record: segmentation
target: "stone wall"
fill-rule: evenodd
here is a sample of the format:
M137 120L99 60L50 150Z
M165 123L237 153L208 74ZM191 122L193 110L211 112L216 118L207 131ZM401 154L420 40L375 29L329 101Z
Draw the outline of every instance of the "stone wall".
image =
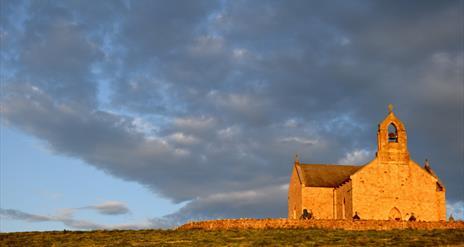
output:
M445 188L440 185L437 176L431 174L411 159L407 146L407 136L404 124L391 111L379 126L377 135L378 147L375 159L350 176L348 180L335 188L327 188L305 187L300 184L308 184L298 178L297 165L294 166L289 188L288 209L288 219L294 219L300 216L304 208L311 210L317 219L351 219L356 211L361 219L378 220L387 220L391 218L406 220L413 214L417 220L428 221L439 221L446 220L446 213ZM393 131L389 133L389 125Z
M389 163L391 162L396 164L399 163L407 164L410 158L409 153L407 146L407 135L405 127L403 123L395 116L393 112L390 112L389 114L379 125L377 136L378 148L376 157L383 163ZM391 124L396 128L397 132L397 141L393 142L389 141L389 129L388 129Z
M444 222L446 221L432 222L419 222L397 221L365 220L354 221L350 220L299 220L277 219L225 219L221 220L215 220L195 222L190 222L179 227L178 230L202 229L209 230L242 229L306 229L310 228L333 229L356 230L381 230L404 229L421 229L425 230L442 229L464 229L464 221Z
M432 176L419 166L415 162L411 161L406 164L398 163L384 163L376 159L363 168L351 177L353 184L353 210L358 212L360 217L365 219L382 220L386 220L391 217L390 213L396 207L400 213L401 219L406 220L413 214L418 220L431 221L445 220L446 215L444 191L438 192L436 187L437 179Z
M354 214L353 210L352 189L352 182L350 179L349 181L343 184L335 189L335 205L336 219L350 219L352 218Z
M333 219L333 207L334 199L333 201L334 192L334 188L314 187L303 187L302 192L302 208L310 210L316 219Z
M296 165L294 165L292 173L290 180L288 191L288 218L291 219L298 219L302 212L302 201L301 203L302 195L302 186L300 182L300 179L296 170Z
M446 206L445 191L436 191L436 204L438 208L438 219L441 220L446 220Z

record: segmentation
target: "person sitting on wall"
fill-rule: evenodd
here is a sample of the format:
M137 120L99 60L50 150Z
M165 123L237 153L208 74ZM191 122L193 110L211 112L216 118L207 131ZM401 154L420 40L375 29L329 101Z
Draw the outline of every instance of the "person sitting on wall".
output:
M411 213L411 215L408 221L416 221L416 216L415 218L414 213Z
M308 209L304 209L303 212L303 213L300 218L301 219L311 219L312 217L312 212L307 210Z
M358 214L357 215L357 211L356 210L354 217L353 215L353 220L360 220L360 218Z

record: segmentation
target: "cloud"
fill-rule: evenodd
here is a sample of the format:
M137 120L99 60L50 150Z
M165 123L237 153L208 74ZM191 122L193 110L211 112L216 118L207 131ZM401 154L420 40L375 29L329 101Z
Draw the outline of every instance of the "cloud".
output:
M462 134L462 62L464 56L459 36L460 4L454 1L393 3L363 1L327 3L274 1L255 3L239 1L186 3L145 1L98 2L91 5L85 2L42 2L8 3L1 22L1 39L5 53L1 55L3 77L0 101L2 123L41 139L51 152L80 159L112 176L142 184L157 194L173 201L188 204L172 218L263 216L282 217L286 215L284 191L277 189L289 181L293 154L298 153L304 163L362 163L373 158L377 125L385 116L388 102L397 105L395 112L406 124L411 155L415 160L429 158L432 166L446 186L448 198L462 202L464 186L461 182L463 161ZM162 225L172 219L153 219ZM102 93L108 98L103 105L99 97Z
M148 220L137 223L119 224L102 224L96 223L92 221L86 220L79 220L74 218L70 212L49 216L30 214L19 210L11 209L0 209L0 217L11 220L21 220L29 222L59 222L70 228L80 230L87 230L110 229L138 229L155 228L160 228L153 224Z
M453 216L454 219L457 220L464 220L464 202L462 201L457 201L453 202L447 202L446 209L447 207L447 215L448 217Z
M210 117L202 116L197 117L190 116L186 117L179 117L174 119L174 125L180 128L180 129L195 130L199 130L206 129L214 127L215 123L215 122L214 118Z
M372 152L362 149L360 150L354 150L351 152L346 153L346 155L336 163L340 164L361 165L366 163L367 162L371 159L373 159L373 157Z
M253 189L254 190L246 190L212 194L205 197L195 199L189 203L177 213L174 214L178 216L183 215L196 218L214 218L218 217L223 218L247 218L245 217L255 218L282 217L282 211L286 212L287 204L286 200L287 196L287 189L286 184L273 186Z
M87 220L75 219L74 215L76 211L83 210L94 210L101 214L114 216L126 214L130 212L125 203L117 201L107 201L100 204L76 208L65 208L59 209L57 213L53 215L40 215L27 213L20 210L12 209L0 209L0 217L9 220L19 220L29 222L60 222L69 227L75 229L95 230L96 229L134 229L149 228L155 226L148 221L131 224L101 224Z
M299 137L286 137L288 138L284 138L280 141L285 142L294 142L305 145L312 145L317 143L317 140L312 140L307 138Z
M118 201L107 201L97 205L88 206L80 208L81 209L92 209L97 211L98 213L106 215L118 215L125 214L129 213L129 210L125 203Z
M286 212L287 206L286 200L288 187L287 184L283 184L270 187L260 188L252 190L235 191L223 193L212 194L205 197L199 197L189 202L177 212L158 218L151 219L153 224L162 227L173 227L178 226L188 221L202 220L222 218L259 218L282 217L281 210Z
M18 210L10 209L0 209L0 214L4 217L10 219L14 219L23 220L31 222L38 222L49 221L53 220L50 217L32 214L26 213Z
M185 134L180 132L176 132L176 133L171 134L168 138L173 141L178 143L185 144L195 144L197 141L194 136L186 135Z

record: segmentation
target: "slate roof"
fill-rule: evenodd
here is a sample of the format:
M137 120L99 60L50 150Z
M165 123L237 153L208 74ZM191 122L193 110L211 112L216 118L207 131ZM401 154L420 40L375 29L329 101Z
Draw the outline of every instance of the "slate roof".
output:
M364 166L342 165L320 164L300 164L303 182L307 187L336 187L341 184L357 171Z

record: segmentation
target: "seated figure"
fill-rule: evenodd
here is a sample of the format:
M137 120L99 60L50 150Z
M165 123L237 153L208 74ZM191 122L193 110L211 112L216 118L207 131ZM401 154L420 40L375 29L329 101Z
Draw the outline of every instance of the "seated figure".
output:
M411 213L411 215L409 219L407 220L410 221L416 221L416 216L415 218L414 213Z
M308 209L304 209L303 212L303 213L300 218L301 219L311 219L312 217L312 212L307 210Z
M354 217L353 215L353 220L360 220L360 218L358 214L357 213L356 211Z

